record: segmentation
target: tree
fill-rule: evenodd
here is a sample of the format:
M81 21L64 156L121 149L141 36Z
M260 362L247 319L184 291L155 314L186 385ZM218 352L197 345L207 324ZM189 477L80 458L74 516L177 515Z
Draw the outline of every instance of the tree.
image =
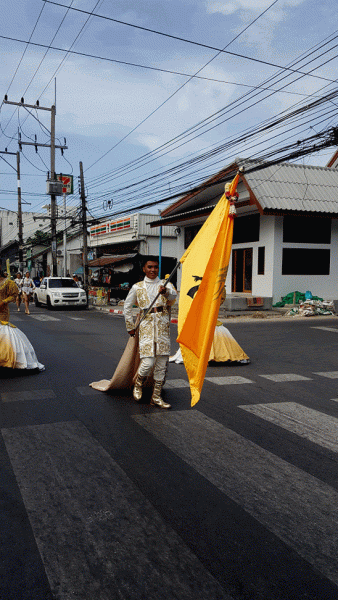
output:
M50 246L51 244L51 234L40 230L36 230L36 232L26 240L26 244L28 244L34 246ZM64 233L60 232L57 235L57 241L59 242L63 239L63 234Z

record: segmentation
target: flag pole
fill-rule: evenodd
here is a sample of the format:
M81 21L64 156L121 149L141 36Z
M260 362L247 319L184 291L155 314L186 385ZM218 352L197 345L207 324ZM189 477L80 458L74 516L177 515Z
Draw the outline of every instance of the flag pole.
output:
M139 322L135 327L135 332L139 327L140 325L147 316L151 310L157 300L161 294L160 292L159 292L154 299L146 311L143 315ZM164 282L162 287L166 287L167 285L171 280L177 271L180 265L181 264L179 260L178 261L173 270L170 274L168 278L166 278Z

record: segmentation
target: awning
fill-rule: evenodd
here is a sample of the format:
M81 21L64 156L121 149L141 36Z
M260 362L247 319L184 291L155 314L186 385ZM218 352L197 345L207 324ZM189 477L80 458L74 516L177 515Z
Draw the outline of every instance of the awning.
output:
M110 265L112 266L116 264L121 263L125 261L129 261L137 255L137 252L132 254L120 255L103 255L103 256L88 262L88 265L90 268L95 267L101 267Z

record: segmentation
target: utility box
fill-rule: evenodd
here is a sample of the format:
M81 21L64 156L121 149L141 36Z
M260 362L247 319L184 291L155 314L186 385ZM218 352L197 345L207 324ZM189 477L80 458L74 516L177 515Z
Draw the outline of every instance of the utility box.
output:
M60 197L63 193L63 185L64 185L62 181L54 180L47 180L47 194L52 195L60 195Z

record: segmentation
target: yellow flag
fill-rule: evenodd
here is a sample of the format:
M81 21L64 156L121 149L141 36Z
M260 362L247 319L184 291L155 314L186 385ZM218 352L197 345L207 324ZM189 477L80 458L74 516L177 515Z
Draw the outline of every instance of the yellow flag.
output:
M233 232L233 215L229 216L230 203L228 197L224 194L180 260L182 264L182 277L180 293L178 321L178 338L185 367L188 375L191 392L191 405L194 406L199 400L204 380L220 306L221 298L225 283L231 251ZM237 174L230 186L232 196L235 192L239 176Z

